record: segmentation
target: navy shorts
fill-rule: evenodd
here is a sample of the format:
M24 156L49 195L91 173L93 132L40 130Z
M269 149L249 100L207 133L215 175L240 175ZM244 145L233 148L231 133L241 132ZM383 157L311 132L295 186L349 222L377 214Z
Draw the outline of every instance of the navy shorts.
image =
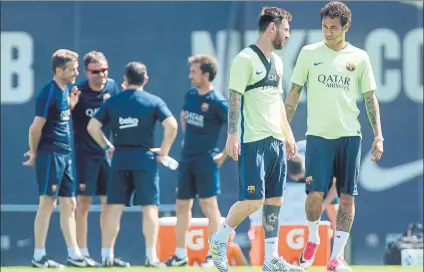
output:
M104 196L106 195L107 190L108 174L110 166L110 160L106 156L102 157L98 156L91 156L83 154L76 154L76 175L78 187L78 195L93 196L97 195Z
M258 141L241 144L241 154L238 161L239 175L239 194L240 200L250 200L265 199L284 196L283 195L285 188L287 167L286 158L286 148L283 142L272 137L269 137Z
M332 184L333 177L336 177L336 187L338 194L358 195L357 187L361 153L361 139L359 136L345 137L334 139L326 139L321 137L308 135L306 143L305 166L305 172L306 192L315 191L327 193Z
M142 169L132 170L125 170L117 168L112 165L110 169L107 190L107 204L120 204L128 206L134 205L135 206L159 205L159 172L155 157L152 156L152 159L144 163Z
M75 197L75 185L72 174L72 163L71 154L63 154L55 152L43 151L39 150L37 154L35 164L37 181L39 190L39 195L47 195L55 198L58 197Z
M206 198L216 196L220 193L220 179L219 170L213 158L216 153L209 153L192 160L184 160L179 163L178 181L177 190L177 199L192 199L196 197L196 195L200 198Z

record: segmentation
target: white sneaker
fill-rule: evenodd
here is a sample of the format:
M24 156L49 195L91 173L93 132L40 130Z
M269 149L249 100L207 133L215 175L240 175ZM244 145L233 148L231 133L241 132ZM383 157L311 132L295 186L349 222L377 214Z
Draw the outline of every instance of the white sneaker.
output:
M292 265L287 262L281 257L277 258L275 258L270 261L265 261L262 267L262 271L272 272L276 271L291 272L302 272L306 271L303 268Z
M227 272L229 271L229 267L227 253L227 243L225 242L221 242L216 239L216 234L218 233L211 233L209 239L209 245L212 257L213 262L214 264L220 272Z
M202 267L206 267L204 268L210 267L214 267L214 265L213 261L212 256L208 255L205 260L202 264L199 265Z

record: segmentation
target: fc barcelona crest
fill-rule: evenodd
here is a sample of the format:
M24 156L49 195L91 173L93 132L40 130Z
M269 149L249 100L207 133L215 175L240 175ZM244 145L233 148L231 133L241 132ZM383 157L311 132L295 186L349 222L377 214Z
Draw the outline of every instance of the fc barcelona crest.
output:
M110 93L108 92L103 95L103 100L105 100L111 97Z
M209 105L210 104L204 103L201 105L201 110L204 112L208 111Z
M347 62L346 67L347 70L352 72L353 71L356 69L356 65L352 63L348 63Z

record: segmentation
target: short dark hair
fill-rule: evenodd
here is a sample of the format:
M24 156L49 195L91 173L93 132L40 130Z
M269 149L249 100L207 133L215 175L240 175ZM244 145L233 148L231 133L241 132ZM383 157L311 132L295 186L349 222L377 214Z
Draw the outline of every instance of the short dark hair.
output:
M215 58L209 55L196 55L195 56L191 56L188 60L189 64L199 63L200 65L200 70L204 73L209 73L209 81L212 82L216 76L218 69L218 67L217 62Z
M143 64L139 62L131 62L127 64L125 71L125 77L126 75L128 85L141 85L144 83L146 72L146 66Z
M344 3L336 1L334 1L327 4L320 10L320 14L321 22L327 16L333 19L337 17L339 17L341 22L342 27L344 27L347 23L351 23L352 15L350 9Z
M90 51L84 56L83 61L85 70L87 70L90 63L98 63L102 61L108 62L105 56L102 52L94 51Z
M60 68L64 70L67 63L72 62L78 61L78 59L79 55L77 53L67 49L60 49L53 53L52 58L52 69L54 74L56 72L56 68Z
M304 158L303 156L298 154L298 155L295 156L287 160L287 173L290 175L296 175L301 173L305 171L304 166Z
M266 7L266 6L261 9L258 20L258 24L259 32L263 32L268 28L269 24L273 22L277 25L280 25L285 18L287 21L291 21L292 17L291 13L283 9L276 7Z

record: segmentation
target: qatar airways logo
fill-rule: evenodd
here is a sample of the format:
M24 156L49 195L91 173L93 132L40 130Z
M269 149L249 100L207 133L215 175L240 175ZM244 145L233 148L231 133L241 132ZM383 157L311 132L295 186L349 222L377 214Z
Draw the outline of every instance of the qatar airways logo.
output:
M342 75L326 75L320 74L317 79L320 83L324 84L326 88L333 88L342 89L346 91L350 91L350 84L351 80L350 77L340 76Z
M69 109L67 110L61 111L60 116L61 120L64 121L69 121L70 119L70 111Z
M88 108L85 112L88 117L93 117L99 110L99 108L93 108L95 109Z
M187 111L185 111L185 117L186 123L191 125L197 127L203 128L204 126L204 116L199 114Z
M139 122L138 118L134 118L130 117L125 118L119 117L119 125L120 123L119 129L131 128L132 127L137 127Z

